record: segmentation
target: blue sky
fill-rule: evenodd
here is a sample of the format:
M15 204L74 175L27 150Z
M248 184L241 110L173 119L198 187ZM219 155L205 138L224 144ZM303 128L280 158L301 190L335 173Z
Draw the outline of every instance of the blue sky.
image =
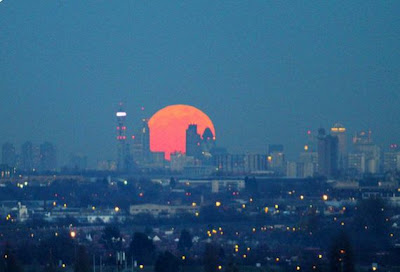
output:
M172 104L188 104L199 108L209 115L215 124L218 144L234 152L257 151L264 152L270 143L283 143L291 157L295 158L304 142L307 129L315 130L320 126L328 127L339 121L347 127L350 134L369 127L373 130L375 140L384 146L392 142L399 142L400 90L400 1L170 1L88 1L71 0L23 1L3 0L0 4L0 96L0 142L11 141L18 146L27 139L38 143L48 140L56 143L61 154L80 152L87 154L93 163L97 159L113 158L115 153L115 111L122 100L128 113L128 128L137 127L141 116L140 107L145 105L145 114L150 116L162 107Z

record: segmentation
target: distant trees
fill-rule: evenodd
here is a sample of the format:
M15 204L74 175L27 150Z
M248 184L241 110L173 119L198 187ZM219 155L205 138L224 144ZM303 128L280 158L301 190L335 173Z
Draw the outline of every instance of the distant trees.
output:
M41 253L38 257L40 262L47 265L49 261L53 259L56 260L62 260L66 263L72 263L74 259L74 253L75 251L74 242L71 238L69 233L66 231L60 231L48 238L44 239L40 242L39 247Z
M388 231L389 225L386 220L386 213L387 209L386 204L382 199L378 198L373 199L371 198L358 201L357 210L354 217L355 226L358 231L363 230L368 230L370 235L378 236L378 238L383 238Z
M105 247L108 250L114 250L112 251L119 250L122 246L122 239L120 231L117 225L109 225L104 228L103 233L101 238L101 242Z
M83 245L80 245L78 248L74 270L74 272L89 272L91 271L90 266L89 256L88 255L86 249Z
M23 271L20 265L17 261L16 257L10 245L7 243L5 247L5 249L2 255L0 261L0 271L3 272L21 272Z
M187 253L185 252L189 251L193 244L192 241L192 235L185 229L184 228L181 232L178 244L177 246L179 251L182 253Z
M329 255L330 271L333 272L355 272L354 265L354 260L353 253L350 240L346 233L342 232L336 238L335 236L329 251Z
M139 232L135 232L133 236L132 240L130 244L130 249L129 251L134 259L140 263L147 264L152 263L155 253L155 247L152 240L148 238L148 237L145 233Z
M229 262L225 270L225 272L239 272L239 270L236 264L232 262Z
M164 251L166 252L160 254L157 259L155 264L154 271L157 272L166 272L179 271L179 267L180 265L178 258L168 251Z
M205 247L204 255L203 257L203 261L204 271L207 272L215 272L219 271L219 266L222 265L222 260L224 256L224 255L223 251L221 247L211 243L207 243Z
M245 179L245 187L247 192L253 195L258 195L258 183L255 177L250 178L246 176Z
M358 258L362 261L369 261L375 252L388 248L390 239L389 232L390 223L387 214L388 208L384 200L378 198L376 199L366 199L358 201L357 208L355 212L352 228L352 235L356 248L364 250L357 250Z

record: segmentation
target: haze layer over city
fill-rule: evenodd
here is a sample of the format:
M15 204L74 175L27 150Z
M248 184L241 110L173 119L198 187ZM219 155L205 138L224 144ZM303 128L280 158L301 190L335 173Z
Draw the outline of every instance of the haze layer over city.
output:
M69 152L86 154L94 167L97 159L111 159L115 156L114 135L114 112L121 101L125 103L131 129L140 125L141 107L145 107L145 115L149 117L163 107L173 104L189 104L201 109L210 116L218 131L218 143L235 152L267 151L267 144L283 143L292 158L302 149L305 131L322 127L329 127L338 122L346 126L351 134L371 128L377 141L386 146L397 140L400 129L396 118L399 114L398 100L399 76L399 35L397 12L399 8L397 2L356 1L333 3L262 3L202 1L198 3L123 2L65 1L31 1L24 3L13 1L1 1L1 43L1 121L5 128L1 132L0 138L19 145L28 140L35 142L51 141L57 144L63 164L67 161Z
M0 147L0 271L95 271L206 271L398 271L400 267L400 106L400 1L279 2L265 1L80 1L76 0L28 1L0 0Z

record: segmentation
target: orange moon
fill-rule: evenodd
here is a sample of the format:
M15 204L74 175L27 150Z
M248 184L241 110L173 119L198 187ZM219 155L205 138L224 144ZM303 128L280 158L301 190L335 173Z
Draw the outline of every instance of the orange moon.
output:
M191 124L197 124L197 131L201 136L206 128L210 128L215 138L215 131L214 126L210 118L202 111L192 106L179 104L177 105L170 105L158 111L150 118L148 122L150 133L150 150L153 152L165 152L165 157L168 161L170 158L170 154L174 152L179 152L186 153L186 131L190 123Z

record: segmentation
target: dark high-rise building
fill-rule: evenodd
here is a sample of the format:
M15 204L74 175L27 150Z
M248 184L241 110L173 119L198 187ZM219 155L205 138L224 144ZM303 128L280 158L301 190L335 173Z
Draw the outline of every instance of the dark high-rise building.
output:
M55 146L51 143L50 142L46 142L40 145L40 171L56 171L57 165L57 161L56 150Z
M21 154L20 156L21 164L20 166L21 170L30 172L31 171L36 167L39 165L34 165L34 160L36 159L36 162L40 159L40 154L36 154L35 153L34 147L32 143L28 141L21 145ZM35 154L36 156L36 158L35 159Z
M197 131L197 125L191 123L186 131L186 156L191 156L196 158L200 158L201 154L201 138Z
M17 162L17 157L15 148L13 144L11 143L4 143L2 146L2 163L11 167L15 167Z
M145 162L149 162L151 158L150 149L150 130L148 124L148 120L144 118L143 120L142 118L142 127L140 135L141 146L142 148L142 153L143 161Z
M331 129L331 135L333 136L337 136L338 140L338 166L340 170L343 170L347 165L347 145L346 132L346 128L342 125L338 123L336 123Z
M338 173L338 137L330 135L326 135L325 129L321 128L318 132L318 173L323 176L330 177Z
M210 128L207 127L204 131L202 137L201 146L202 152L208 153L212 152L210 151L215 148L215 138Z
M24 171L30 172L34 172L35 171L39 168L40 164L40 149L38 145L34 145L32 142L28 141L21 145L20 164L20 169Z
M129 146L127 136L127 128L125 122L125 121L127 114L121 107L119 111L116 113L117 121L117 170L120 171L129 171L132 165L132 159L129 150ZM119 105L122 106L122 104Z
M148 121L145 117L142 120L142 126L140 130L133 136L133 149L132 147L133 159L136 164L140 165L143 164L147 164L152 162L152 155L150 149L150 130L148 125Z

